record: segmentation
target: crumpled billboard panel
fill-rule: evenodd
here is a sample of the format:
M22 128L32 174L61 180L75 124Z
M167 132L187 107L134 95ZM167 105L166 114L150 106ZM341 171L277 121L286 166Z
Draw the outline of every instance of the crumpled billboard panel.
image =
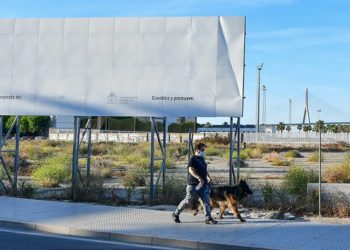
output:
M130 18L80 18L0 19L0 115L57 115L92 116L182 116L189 117L242 116L243 99L245 26L245 17L134 17Z

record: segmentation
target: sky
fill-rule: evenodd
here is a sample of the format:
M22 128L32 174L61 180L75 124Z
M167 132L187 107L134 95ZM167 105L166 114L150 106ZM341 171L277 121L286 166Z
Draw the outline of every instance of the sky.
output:
M350 69L350 0L176 0L4 0L0 0L0 17L102 17L127 16L247 16L246 55L245 84L245 98L243 124L254 124L256 119L257 64L264 63L260 82L267 87L267 123L288 122L289 98L292 98L292 123L301 122L304 108L304 96L305 88L309 88L309 105L311 121L321 119L327 122L350 122L350 116ZM230 119L226 118L198 118L199 122L203 123L208 121L214 124L221 124ZM316 112L321 109L321 113Z

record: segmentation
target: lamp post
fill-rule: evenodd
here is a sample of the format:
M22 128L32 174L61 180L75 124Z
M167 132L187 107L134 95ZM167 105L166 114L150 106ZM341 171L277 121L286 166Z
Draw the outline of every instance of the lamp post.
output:
M260 64L262 65L258 65L257 68L257 89L256 112L256 133L259 133L260 117L260 93L261 75L261 71L263 67L263 63Z
M320 122L319 124L319 214L320 218L322 216L321 211L321 191L322 173L322 161L321 157L322 157L321 153L322 133L322 128ZM320 120L320 115L322 110L320 109L318 110L317 110L319 118L319 122Z

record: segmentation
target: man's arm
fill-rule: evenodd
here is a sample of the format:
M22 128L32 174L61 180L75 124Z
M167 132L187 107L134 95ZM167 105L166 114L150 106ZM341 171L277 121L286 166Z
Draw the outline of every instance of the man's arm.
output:
M204 182L202 178L198 175L193 167L189 167L189 173L197 179L203 184Z
M207 173L207 178L208 184L211 180L211 178L208 172Z

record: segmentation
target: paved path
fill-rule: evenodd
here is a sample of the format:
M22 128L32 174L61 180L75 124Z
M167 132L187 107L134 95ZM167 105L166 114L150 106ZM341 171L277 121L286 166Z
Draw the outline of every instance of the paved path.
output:
M217 225L204 225L202 215L194 217L189 213L184 212L181 216L182 224L175 224L171 219L171 212L121 207L117 207L64 202L33 200L4 197L0 197L0 226L7 226L20 227L39 231L57 233L136 243L174 247L183 247L199 249L222 249L235 247L239 249L265 248L274 249L350 249L350 225L319 224L308 222L291 222L262 219L250 219L245 223L241 223L235 218L227 217Z

